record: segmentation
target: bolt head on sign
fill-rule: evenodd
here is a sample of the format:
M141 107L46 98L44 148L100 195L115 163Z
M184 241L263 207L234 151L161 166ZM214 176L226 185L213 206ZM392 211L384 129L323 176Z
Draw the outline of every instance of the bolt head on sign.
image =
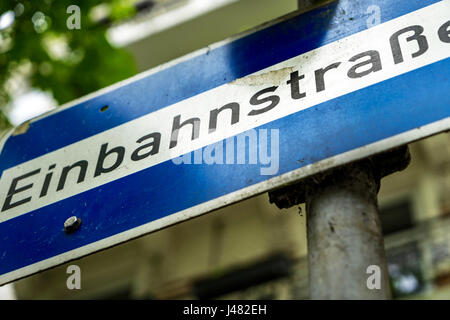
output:
M64 223L64 229L66 233L71 233L75 231L80 227L81 223L81 219L75 216L71 216L73 217L69 217Z

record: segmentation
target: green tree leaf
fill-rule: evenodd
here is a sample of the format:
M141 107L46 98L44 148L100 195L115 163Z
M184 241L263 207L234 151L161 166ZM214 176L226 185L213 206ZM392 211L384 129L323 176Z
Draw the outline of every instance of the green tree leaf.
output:
M107 40L105 34L107 26L91 21L89 14L92 8L102 3L110 5L110 12L114 13L115 17L111 15L109 19L130 17L134 13L132 3L127 0L96 1L90 0L72 1L74 0L53 0L33 1L1 0L0 5L0 15L10 11L14 12L14 21L11 26L0 31L0 114L11 99L8 84L13 76L17 75L24 65L30 66L26 76L32 87L51 92L57 103L62 104L107 86L136 74L137 70L133 58L126 50L113 47ZM81 29L68 30L67 20L72 14L67 12L67 8L74 4L80 7L81 19ZM0 118L0 127L6 125L7 121L3 114Z

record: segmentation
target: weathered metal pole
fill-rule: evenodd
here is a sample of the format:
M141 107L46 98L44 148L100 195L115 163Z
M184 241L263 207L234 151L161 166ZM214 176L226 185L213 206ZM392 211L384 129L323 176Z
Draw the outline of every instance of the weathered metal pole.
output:
M275 204L280 208L287 208L306 202L309 275L311 299L391 299L391 292L385 255L383 237L378 214L377 195L382 177L406 168L411 160L407 145L331 170L322 172L294 184L269 193L270 202Z
M345 166L340 169L332 171L329 175L316 184L310 184L307 189L306 198L308 254L310 287L310 299L389 299L391 295L384 249L383 237L378 215L377 194L379 187L379 178L375 177L371 166L364 162Z

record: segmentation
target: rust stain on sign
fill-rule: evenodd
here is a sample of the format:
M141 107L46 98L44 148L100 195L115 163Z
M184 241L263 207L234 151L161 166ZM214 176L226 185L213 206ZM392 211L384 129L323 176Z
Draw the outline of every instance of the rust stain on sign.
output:
M281 69L267 72L260 74L247 76L236 80L230 83L232 85L246 85L250 86L267 85L279 85L284 80L289 77L289 76L293 71L293 67L286 67Z

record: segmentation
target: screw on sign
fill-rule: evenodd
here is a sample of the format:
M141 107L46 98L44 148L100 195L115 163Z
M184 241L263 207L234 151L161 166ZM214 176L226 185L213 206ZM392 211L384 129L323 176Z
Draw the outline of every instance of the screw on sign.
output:
M71 216L71 217L67 219L64 223L64 231L68 234L75 232L81 225L81 219L75 216Z

